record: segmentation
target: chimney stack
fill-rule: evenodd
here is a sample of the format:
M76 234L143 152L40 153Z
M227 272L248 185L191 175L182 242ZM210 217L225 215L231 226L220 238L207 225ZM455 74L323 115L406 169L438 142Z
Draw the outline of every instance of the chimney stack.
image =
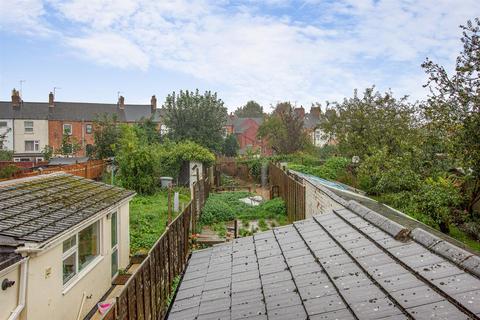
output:
M21 99L19 91L14 88L12 91L11 99L12 107L20 107L21 103Z
M124 98L123 96L119 96L117 106L118 104L119 109L124 110L125 106L124 102Z
M319 107L314 107L312 106L310 110L310 114L316 118L320 118L321 112L321 108Z
M155 95L152 95L151 100L151 110L152 114L156 112L157 106L157 99Z
M54 96L53 92L50 92L49 95L49 107L52 107L53 109L54 105Z
M305 110L302 105L301 107L297 108L294 109L294 111L297 117L301 119L303 119L305 116Z

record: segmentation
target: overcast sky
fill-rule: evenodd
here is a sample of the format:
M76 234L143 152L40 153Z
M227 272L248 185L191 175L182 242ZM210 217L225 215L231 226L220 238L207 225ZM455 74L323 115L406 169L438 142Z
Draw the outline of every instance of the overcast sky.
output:
M285 100L309 107L312 102L339 100L352 95L354 88L361 90L374 84L381 90L391 89L398 96L408 94L413 100L425 97L426 91L422 87L426 79L420 65L427 56L451 69L461 46L459 25L480 15L480 0L426 0L412 1L390 0L290 1L286 0L244 1L91 0L0 0L0 100L9 100L12 88L19 88L19 81L23 79L23 98L27 101L48 101L48 92L57 86L57 101L116 102L118 90L125 96L126 103L149 103L151 94L156 94L161 103L168 92L184 89L216 90L230 110L252 99L266 106Z

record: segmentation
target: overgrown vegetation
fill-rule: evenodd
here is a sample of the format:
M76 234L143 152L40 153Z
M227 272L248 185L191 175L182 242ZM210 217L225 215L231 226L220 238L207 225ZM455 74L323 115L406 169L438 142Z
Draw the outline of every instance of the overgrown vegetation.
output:
M286 209L283 200L279 198L266 201L257 206L252 206L242 202L238 199L254 196L250 193L246 192L225 192L223 193L211 194L207 200L203 209L200 222L203 225L217 226L213 230L218 230L226 222L236 219L241 220L243 225L247 225L250 220L275 220L278 224L282 225L287 223Z
M154 194L145 196L137 195L130 203L130 250L132 254L139 253L146 253L158 239L165 230L168 218L168 197L167 190L160 190ZM185 188L177 188L173 191L179 191L180 208L188 203L190 196L189 190ZM173 213L174 218L178 213Z

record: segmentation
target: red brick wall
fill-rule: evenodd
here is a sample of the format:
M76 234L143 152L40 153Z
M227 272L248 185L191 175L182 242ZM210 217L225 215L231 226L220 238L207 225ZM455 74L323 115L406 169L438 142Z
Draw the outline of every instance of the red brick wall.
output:
M60 148L62 142L63 132L63 124L72 124L72 136L76 138L82 149L75 155L77 156L86 156L86 145L90 144L94 145L94 137L93 130L91 134L86 134L86 125L91 123L93 128L93 123L91 122L69 121L49 120L49 145L56 150Z
M264 139L260 141L257 137L258 130L260 125L255 121L251 119L246 119L241 126L245 129L243 133L237 134L237 139L241 150L249 145L251 145L253 149L259 149L263 155L271 155L272 151L268 147L268 142Z

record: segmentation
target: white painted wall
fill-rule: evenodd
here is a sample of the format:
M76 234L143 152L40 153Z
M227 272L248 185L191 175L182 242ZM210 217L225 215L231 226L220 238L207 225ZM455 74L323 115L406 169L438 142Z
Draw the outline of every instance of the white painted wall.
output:
M76 232L66 234L52 247L45 252L37 255L32 255L29 263L27 279L27 289L26 306L21 315L22 320L40 320L47 319L51 320L76 319L84 293L87 298L81 313L81 320L95 306L111 286L111 221L105 213L100 219L101 223L100 248L100 257L83 271L89 271L77 274L79 280L67 288L63 284L62 265L63 241ZM129 206L127 202L117 209L119 224L119 268L124 269L129 264ZM10 288L8 295L2 296L0 292L0 319L4 320L3 313L14 309L17 303L14 292L18 298L18 288ZM16 273L18 278L18 271Z
M15 281L15 284L5 290L0 290L0 319L3 320L8 318L13 310L17 307L18 303L18 299L20 284L20 268L18 264L15 265L0 271L0 284L6 279Z
M41 120L19 119L14 119L14 153L40 153L41 151L48 143L49 134L48 129L48 120ZM39 151L34 151L30 152L25 150L25 140L39 140ZM33 133L25 132L25 121L33 121L34 125Z
M3 149L8 150L13 150L14 148L14 139L13 120L11 119L0 119L0 123L6 123L6 126L0 126L0 135L7 133L4 141L3 142Z

